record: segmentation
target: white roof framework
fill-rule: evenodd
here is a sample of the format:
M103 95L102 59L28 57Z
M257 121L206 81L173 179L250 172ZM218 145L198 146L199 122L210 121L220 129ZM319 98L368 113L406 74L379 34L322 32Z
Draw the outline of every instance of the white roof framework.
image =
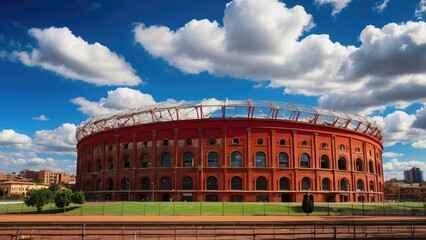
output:
M76 137L78 141L89 135L111 129L161 122L165 122L196 119L225 119L229 118L248 119L266 119L279 120L308 123L346 129L355 131L372 136L383 143L383 134L382 130L378 124L370 118L364 116L345 113L340 111L323 109L310 106L291 103L267 101L241 100L227 100L205 99L200 101L163 102L153 105L140 107L132 109L127 109L98 116L82 122L77 128Z

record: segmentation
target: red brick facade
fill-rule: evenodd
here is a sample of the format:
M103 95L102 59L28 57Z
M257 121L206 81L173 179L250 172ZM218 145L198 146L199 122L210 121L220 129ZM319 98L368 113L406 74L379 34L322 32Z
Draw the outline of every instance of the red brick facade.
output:
M89 199L96 200L167 201L242 201L301 202L304 194L312 193L316 202L361 202L364 198L366 202L380 202L384 200L383 191L382 143L369 135L346 129L313 124L280 120L252 119L200 119L147 124L108 130L92 134L80 140L78 144L77 177L76 187L86 192Z

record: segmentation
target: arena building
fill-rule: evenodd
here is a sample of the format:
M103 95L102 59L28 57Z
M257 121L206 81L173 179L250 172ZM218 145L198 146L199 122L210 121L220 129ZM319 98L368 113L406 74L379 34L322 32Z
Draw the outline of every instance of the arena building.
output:
M383 135L381 128L372 120L366 117L290 103L244 100L219 100L211 99L197 102L167 102L103 115L83 121L77 129L78 151L76 188L86 192L88 200L155 201L242 201L301 202L305 194L311 194L316 202L380 202L384 200L383 189L382 143Z

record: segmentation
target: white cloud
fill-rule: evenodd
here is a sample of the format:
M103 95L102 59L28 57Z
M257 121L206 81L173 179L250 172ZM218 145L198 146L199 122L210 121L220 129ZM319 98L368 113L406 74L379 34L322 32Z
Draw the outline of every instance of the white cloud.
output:
M319 5L323 5L327 4L332 6L333 9L332 14L333 15L335 15L341 12L351 1L352 0L315 0L315 3Z
M403 171L406 170L410 169L413 167L418 167L421 169L426 169L426 163L424 160L423 162L419 161L405 161L401 162L397 159L393 159L383 164L384 174L386 180L393 178L396 178L403 181L404 177Z
M412 143L413 141L426 139L426 130L413 128L412 125L416 118L415 115L410 115L402 111L396 111L390 114L389 114L384 117L378 116L372 118L382 127L384 134L384 146L392 146L398 142L407 143Z
M48 118L44 115L41 115L37 117L33 117L34 120L44 121L48 121L50 119Z
M119 85L134 86L142 83L142 81L130 64L126 62L124 58L118 55L99 43L90 44L81 38L76 36L67 27L61 28L51 27L45 29L33 28L29 30L29 34L37 40L39 48L34 49L30 52L21 52L15 51L12 55L26 65L32 67L39 67L56 73L62 76L70 79L79 80L97 85Z
M36 131L34 141L33 141L36 148L40 151L45 153L66 154L75 155L76 145L76 141L75 137L76 131L76 127L74 124L64 123L59 127L53 130L46 130Z
M426 12L426 0L420 0L419 4L415 11L415 16L419 19L423 19L423 16Z
M80 105L79 110L88 115L93 116L104 114L110 112L124 109L133 108L155 104L156 102L150 94L145 94L137 90L132 89L128 88L118 88L112 91L108 91L108 95L107 98L101 98L99 101L95 102L87 100L83 97L78 97L71 100L73 104Z
M395 158L400 156L404 156L403 155L402 153L386 152L385 152L381 155L384 157L391 158Z
M421 140L417 141L411 144L411 145L413 148L424 149L426 148L426 140Z
M311 15L301 6L287 8L285 4L276 0L236 0L226 4L223 27L215 21L203 20L193 20L177 30L172 30L165 26L146 26L139 23L134 30L136 42L140 43L154 57L162 58L170 64L184 72L195 74L207 72L216 76L227 76L254 81L257 86L263 81L267 81L267 87L284 88L285 93L319 97L318 104L326 108L341 109L345 111L368 114L376 110L383 110L388 106L405 107L415 102L426 101L426 57L426 22L391 23L381 28L368 26L361 32L360 39L361 43L360 47L346 46L331 41L329 36L324 34L306 34L314 25ZM345 7L349 2L340 1ZM320 3L326 4L327 0Z
M387 3L388 4L390 0L383 0L382 3L375 5L377 6L372 9L380 13L384 11L383 10L387 7Z
M29 146L31 143L31 138L26 135L17 133L14 130L10 129L5 129L1 131L0 132L0 146L7 147L12 147L23 148Z

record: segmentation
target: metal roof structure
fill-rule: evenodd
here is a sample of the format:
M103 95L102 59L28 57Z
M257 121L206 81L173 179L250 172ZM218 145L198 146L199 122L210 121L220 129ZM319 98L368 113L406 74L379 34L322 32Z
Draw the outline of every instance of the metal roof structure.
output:
M162 102L157 104L130 109L123 110L109 113L85 120L77 128L76 137L78 141L89 135L108 130L153 123L187 120L206 119L262 119L281 120L295 122L307 123L350 130L365 134L383 142L383 133L381 127L374 121L370 118L364 116L345 113L340 111L324 109L310 106L284 102L244 100L227 100L205 99L201 101Z

